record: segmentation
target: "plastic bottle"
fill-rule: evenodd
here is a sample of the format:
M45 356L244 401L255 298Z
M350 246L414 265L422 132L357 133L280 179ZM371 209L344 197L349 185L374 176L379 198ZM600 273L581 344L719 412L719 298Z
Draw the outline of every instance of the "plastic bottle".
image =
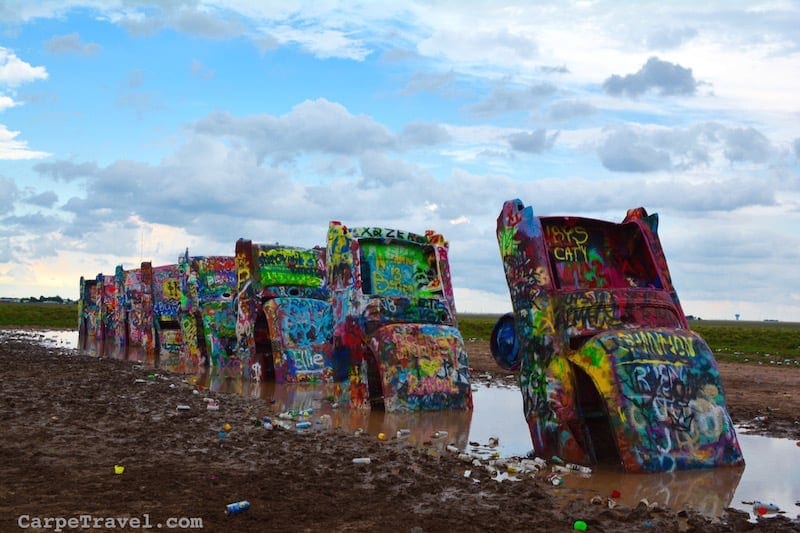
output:
M371 458L367 457L362 457L358 458L355 458L351 461L355 464L370 464L371 462Z
M248 500L241 501L229 504L226 507L226 512L225 510L226 515L231 515L239 513L249 509L250 504Z
M301 421L296 424L296 428L299 429L306 429L310 427L311 427L311 422L307 421Z

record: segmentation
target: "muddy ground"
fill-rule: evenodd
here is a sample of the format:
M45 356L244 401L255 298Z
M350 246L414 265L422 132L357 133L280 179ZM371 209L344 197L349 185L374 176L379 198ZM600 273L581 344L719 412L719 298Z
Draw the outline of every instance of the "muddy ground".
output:
M343 430L300 432L277 428L269 432L253 423L262 416L276 414L265 400L215 393L222 401L220 411L207 411L203 397L181 376L162 373L154 380L149 378L153 371L130 362L97 358L70 349L46 348L25 335L0 332L0 531L14 531L21 525L46 525L45 517L71 519L79 525L106 518L138 519L141 526L193 525L188 519L200 518L206 531L572 531L576 519L584 520L589 531L691 531L800 530L800 524L782 516L750 523L748 514L732 510L719 518L703 517L690 510L594 505L585 497L537 478L498 483L484 469L474 468L472 478L464 478L464 465L455 455L406 445L392 438L384 443L365 433L358 436ZM721 369L731 413L737 424L766 417L755 429L765 435L800 438L800 395L796 395L800 369L722 364ZM485 342L469 342L468 347L475 378L507 379L505 373L497 373ZM226 517L226 505L247 498L249 510ZM352 458L370 456L369 465L353 465ZM223 439L218 434L226 421L233 427ZM114 465L124 466L124 473L115 474ZM190 406L188 411L177 411L178 404ZM96 525L111 526L111 522L91 522Z

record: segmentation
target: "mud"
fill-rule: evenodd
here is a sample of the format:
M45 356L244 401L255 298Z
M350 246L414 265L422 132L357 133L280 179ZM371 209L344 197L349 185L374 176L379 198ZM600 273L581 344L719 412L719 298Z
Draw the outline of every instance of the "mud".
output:
M551 485L541 478L496 482L485 469L473 467L471 478L464 477L465 466L455 455L424 445L410 446L391 438L383 442L365 433L358 435L339 429L324 431L267 430L256 422L265 416L277 416L268 401L198 390L181 376L150 370L130 362L96 358L74 350L41 346L27 337L0 331L0 423L3 427L0 442L0 531L16 530L21 516L45 517L139 518L156 527L171 518L201 518L204 529L212 531L571 531L576 520L585 521L588 531L692 531L799 530L800 526L783 515L748 523L749 514L731 510L714 519L687 509L662 509L642 503L636 506L593 505L587 495ZM761 415L767 418L755 429L767 435L798 437L797 398L790 396L800 377L798 370L723 366L723 380L734 420L741 423ZM476 379L509 380L505 373L496 373L485 343L468 345ZM227 517L226 504L248 499L250 509ZM207 411L204 398L209 395L221 401L219 411ZM358 457L370 457L370 464L353 464ZM124 467L124 473L115 475L115 465ZM232 429L220 436L226 422Z

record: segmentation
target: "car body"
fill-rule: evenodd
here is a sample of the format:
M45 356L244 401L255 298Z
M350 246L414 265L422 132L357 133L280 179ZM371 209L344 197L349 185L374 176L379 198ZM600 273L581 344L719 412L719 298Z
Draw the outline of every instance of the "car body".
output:
M457 324L448 260L448 245L443 236L432 231L421 235L394 229L374 227L348 227L336 220L329 224L327 247L327 269L334 319L334 368L349 372L350 401L352 405L382 408L389 412L473 408L467 356Z
M237 310L237 349L240 359L246 362L244 374L258 380L273 380L279 383L329 383L333 381L332 359L332 317L325 277L324 249L253 243L249 240L241 239L236 242L236 264L238 275Z
M689 328L672 282L658 234L658 217L640 208L629 210L622 223L567 216L537 216L519 200L506 201L497 221L497 237L514 312L499 319L492 336L492 351L499 365L517 372L535 453L546 458L556 455L569 462L585 464L611 462L630 472L657 472L727 465L742 465L744 461L726 403L718 368L709 346Z

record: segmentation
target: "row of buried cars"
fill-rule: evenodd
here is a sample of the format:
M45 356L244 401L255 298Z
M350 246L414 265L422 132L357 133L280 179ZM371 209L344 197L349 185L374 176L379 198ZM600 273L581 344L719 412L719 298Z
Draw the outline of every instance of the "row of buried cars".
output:
M351 407L377 406L391 412L473 408L467 354L458 331L446 240L433 230L423 235L379 227L349 228L337 221L330 222L326 248L303 249L238 240L234 257L193 257L186 252L176 264L156 267L144 262L140 268L81 281L79 347L153 362L172 371L191 372L205 366L247 378L289 383L335 383ZM655 472L740 464L745 463L727 407L717 365L707 344L690 329L672 283L657 231L658 218L641 208L630 210L621 223L569 216L538 217L519 200L506 201L497 220L497 238L514 311L499 318L490 338L492 353L499 366L517 374L535 453L581 464L613 463L630 472Z
M472 408L466 349L457 326L448 258L448 244L441 234L430 231L423 235L377 227L350 228L336 221L330 223L326 247L304 248L258 243L243 239L236 242L234 256L197 257L184 253L175 265L153 266L145 261L139 269L127 270L117 267L114 275L99 275L94 279L81 279L79 314L79 348L106 355L150 362L168 370L190 373L209 366L219 373L281 383L340 383L343 397L353 406L380 406L389 412Z

